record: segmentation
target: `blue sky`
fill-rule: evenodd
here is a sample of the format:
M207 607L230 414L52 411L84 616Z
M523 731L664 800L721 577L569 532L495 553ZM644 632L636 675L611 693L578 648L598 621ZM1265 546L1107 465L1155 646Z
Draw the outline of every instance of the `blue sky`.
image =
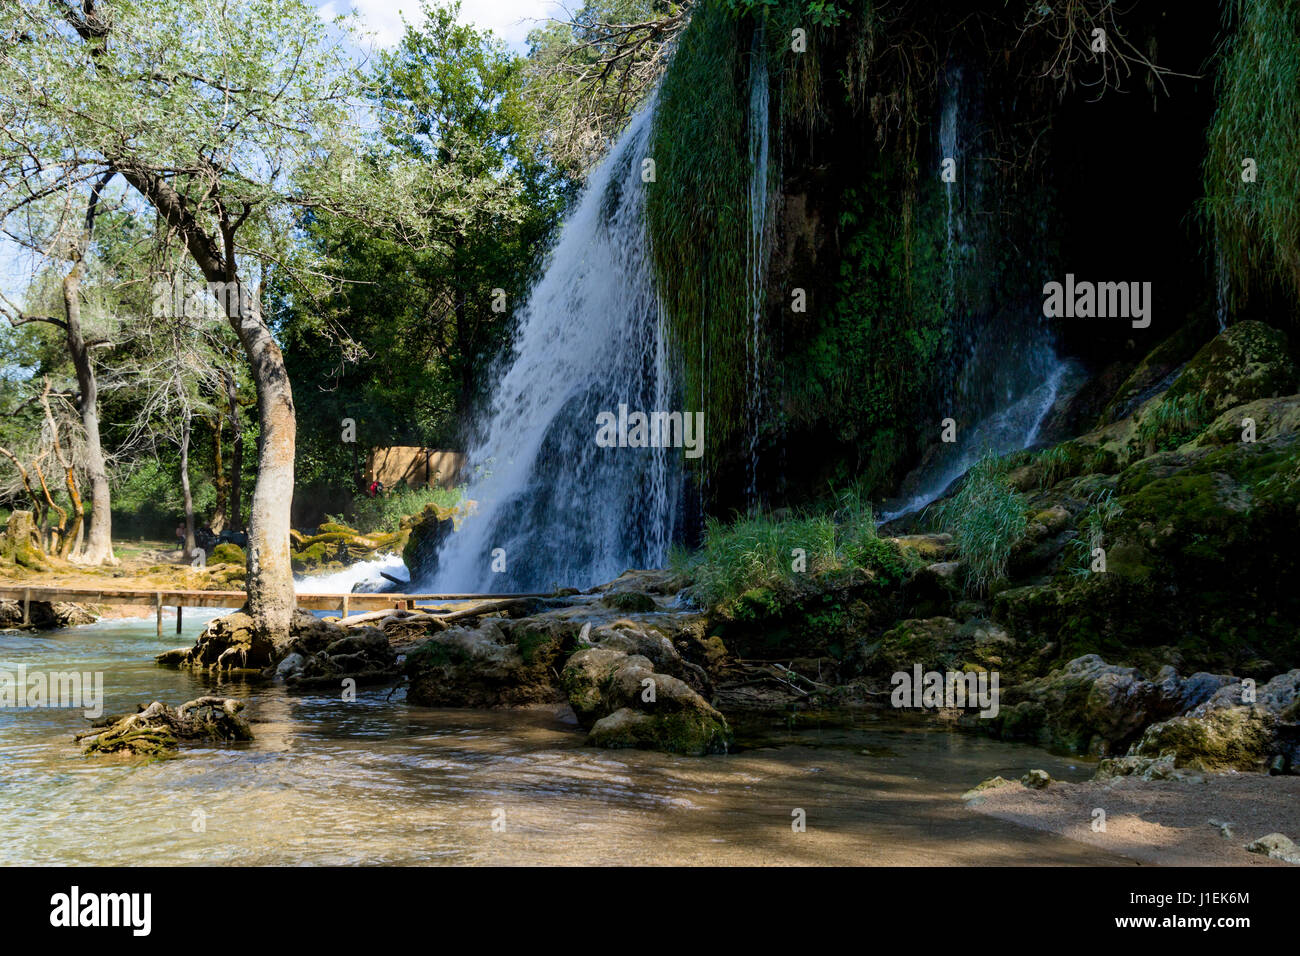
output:
M563 6L558 0L462 0L460 19L481 29L490 29L519 53L526 52L525 40L528 32L549 16L563 16ZM420 0L325 0L316 4L325 20L351 9L356 11L377 46L385 48L394 45L402 34L403 14L408 19L419 18ZM571 0L566 6L576 9L579 0Z

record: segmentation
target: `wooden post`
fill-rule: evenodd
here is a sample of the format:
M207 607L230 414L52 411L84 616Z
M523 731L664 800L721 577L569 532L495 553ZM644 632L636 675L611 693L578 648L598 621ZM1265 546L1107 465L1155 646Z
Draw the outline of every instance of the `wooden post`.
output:
M178 604L177 609L176 634L181 634L182 628L182 606Z
M155 592L156 624L156 633L158 638L162 637L163 630L162 626L163 612L162 599L161 592Z
M24 592L22 625L26 626L30 624L30 608L31 588L26 588Z
M342 618L346 619L349 613L350 598L350 594L344 594L342 601Z

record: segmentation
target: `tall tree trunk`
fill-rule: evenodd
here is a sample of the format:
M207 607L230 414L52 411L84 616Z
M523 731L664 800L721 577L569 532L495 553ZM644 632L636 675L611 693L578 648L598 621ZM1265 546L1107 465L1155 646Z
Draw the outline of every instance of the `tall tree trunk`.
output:
M250 507L247 556L247 612L253 619L256 632L275 642L287 641L296 604L290 556L290 512L294 487L296 424L292 391L283 356L262 317L259 296L247 293L237 271L235 233L250 211L248 206L233 222L222 207L220 214L220 236L208 234L173 186L159 175L123 159L113 164L154 206L165 221L179 232L208 282L224 284L223 307L243 347L257 392L260 435L257 478Z
M227 296L228 315L245 349L257 392L260 432L258 468L249 514L248 541L247 611L256 623L257 629L275 641L287 639L296 603L290 558L290 517L294 486L296 420L291 386L281 351L261 316L260 303L238 284L238 295Z
M243 434L238 401L238 387L234 374L227 370L224 374L233 436L230 476L230 529L238 531L243 530L242 501Z
M184 555L186 559L192 558L196 550L193 503L189 473L189 451L191 434L192 416L187 410L184 414L180 447L180 475L183 495L185 515L185 530Z
M79 291L83 265L80 259L63 281L63 293L67 330L67 345L77 376L80 395L79 410L85 437L85 470L91 484L91 510L88 539L79 559L80 563L91 565L119 564L112 551L110 490L101 442L97 403L97 380L87 346L81 329Z
M224 468L223 453L223 413L216 411L211 421L213 436L213 452L214 456L213 479L216 495L215 507L209 526L214 533L219 534L225 529L228 500L229 480Z

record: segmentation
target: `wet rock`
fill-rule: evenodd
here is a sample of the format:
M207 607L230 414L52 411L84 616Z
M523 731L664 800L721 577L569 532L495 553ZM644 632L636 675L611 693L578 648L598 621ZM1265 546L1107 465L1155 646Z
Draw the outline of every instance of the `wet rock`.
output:
M597 721L591 729L588 740L593 745L610 749L630 748L663 750L667 752L698 756L726 752L731 737L720 715L686 710L670 713L652 714L630 708L622 708Z
M958 643L959 623L948 616L901 621L874 641L864 644L859 650L859 659L863 672L885 676L902 671L909 672L919 663L924 671L947 669L946 664L961 654L966 643Z
M647 594L635 591L619 591L606 594L601 599L601 603L610 608L625 612L652 612L658 609L656 602Z
M349 677L361 683L390 679L397 674L396 657L384 632L376 628L345 628L300 610L294 612L287 641L276 642L259 634L251 617L242 611L217 618L208 623L192 648L170 650L154 657L158 664L195 668L214 673L255 672L267 677L278 677L291 684L326 685Z
M581 725L590 730L589 741L596 746L647 748L694 755L725 752L732 736L726 720L699 692L707 689L707 678L702 669L680 658L670 640L633 627L626 621L591 631L595 646L583 648L571 657L561 673L561 685ZM668 672L673 670L704 683L695 686Z
M1025 786L1031 789L1045 789L1054 781L1047 772L1040 769L1032 769L1021 777L1020 782Z
M185 703L174 709L156 701L136 713L111 719L104 728L77 736L87 754L124 753L143 756L159 756L178 749L184 742L239 741L251 740L253 736L248 721L242 713L245 704L235 699L206 696Z

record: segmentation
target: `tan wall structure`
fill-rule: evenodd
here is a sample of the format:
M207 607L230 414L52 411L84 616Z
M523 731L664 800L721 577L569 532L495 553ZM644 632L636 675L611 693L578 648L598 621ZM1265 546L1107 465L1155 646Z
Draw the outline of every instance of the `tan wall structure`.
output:
M367 485L376 479L382 482L386 488L393 488L402 483L412 487L423 487L431 483L447 488L453 487L457 481L465 461L465 455L460 452L411 446L396 446L387 448L374 448L368 452L365 479Z

